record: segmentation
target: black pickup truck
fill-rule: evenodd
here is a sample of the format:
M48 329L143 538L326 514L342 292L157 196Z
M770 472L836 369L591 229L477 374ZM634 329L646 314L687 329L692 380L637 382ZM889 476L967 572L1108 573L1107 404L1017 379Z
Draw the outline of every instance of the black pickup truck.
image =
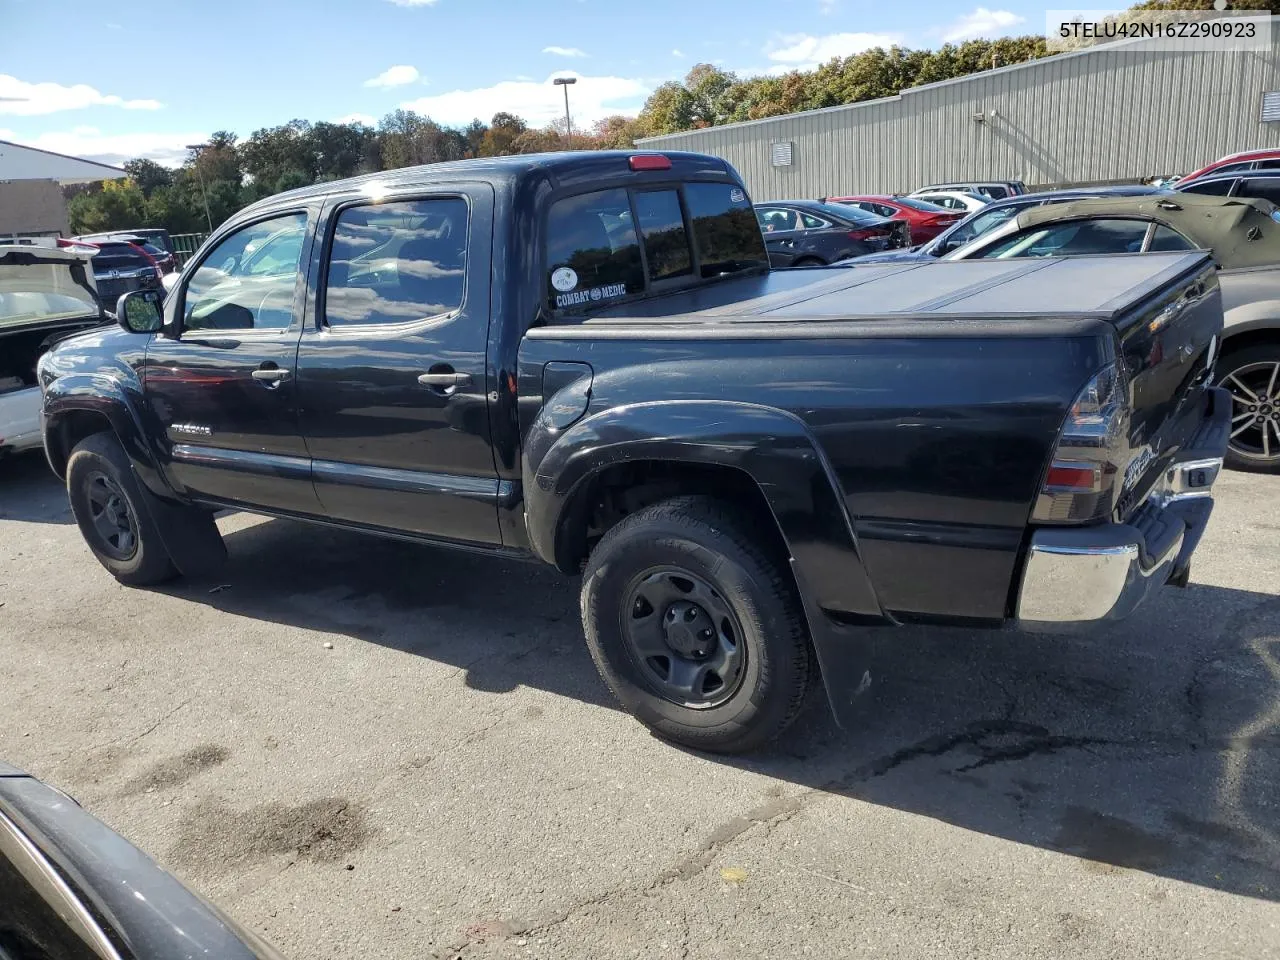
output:
M162 304L152 290L121 297L118 326L63 341L40 361L46 450L93 554L123 583L148 584L205 570L225 554L212 514L228 507L545 562L582 579L581 610L588 645L605 681L625 707L662 736L699 748L732 752L757 746L785 728L820 671L839 717L858 685L857 652L865 629L908 622L1058 628L1124 617L1159 584L1185 582L1227 441L1230 400L1209 384L1223 315L1215 271L1206 253L869 266L773 272L744 184L723 160L690 154L603 152L475 160L382 173L279 195L245 209L209 238Z

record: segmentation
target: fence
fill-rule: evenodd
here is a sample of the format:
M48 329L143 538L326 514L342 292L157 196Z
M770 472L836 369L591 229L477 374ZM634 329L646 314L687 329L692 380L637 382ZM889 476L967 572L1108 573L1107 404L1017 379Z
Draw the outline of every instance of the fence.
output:
M181 268L199 248L209 234L202 233L192 233L171 235L174 256Z

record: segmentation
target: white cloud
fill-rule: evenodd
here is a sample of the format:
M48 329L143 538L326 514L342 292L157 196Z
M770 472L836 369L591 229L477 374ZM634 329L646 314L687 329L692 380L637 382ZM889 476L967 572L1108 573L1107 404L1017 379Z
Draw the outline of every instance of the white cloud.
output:
M671 51L671 56L678 58L683 58L686 56L680 49L676 48Z
M396 65L389 68L378 75L364 82L364 87L377 87L388 88L410 84L419 80L421 75L416 67L408 65Z
M348 114L337 119L333 122L339 124L345 124L360 123L372 127L377 127L377 119L369 114L357 112Z
M184 145L207 141L209 131L170 133L147 133L104 135L95 127L79 126L70 131L45 133L33 137L20 135L10 130L0 130L0 138L36 148L118 166L127 160L144 157L170 167L179 167L189 154Z
M0 113L21 116L34 116L95 106L111 106L134 110L159 110L162 105L159 101L148 99L126 100L116 95L105 95L95 88L84 84L68 86L53 82L28 83L11 76L0 74Z
M560 72L541 82L521 80L504 81L489 87L467 90L458 90L405 102L401 106L444 124L461 125L477 118L487 120L498 112L509 112L522 117L533 126L543 126L563 116L564 106L563 93L551 81L558 76L575 76L578 82L570 89L570 104L575 128L616 113L633 113L639 110L652 87L638 80L611 76L595 77Z
M782 71L813 69L835 57L848 57L876 47L886 47L903 43L903 35L897 34L857 32L816 36L801 34L786 35L778 37L773 49L766 51L769 58L782 66Z
M999 37L1008 33L1011 28L1025 22L1025 18L1012 12L1004 10L993 10L983 7L979 7L971 12L960 17L942 31L941 38L945 43L956 43L979 38Z
M553 46L544 47L541 53L570 58L581 58L589 56L582 50L575 47Z

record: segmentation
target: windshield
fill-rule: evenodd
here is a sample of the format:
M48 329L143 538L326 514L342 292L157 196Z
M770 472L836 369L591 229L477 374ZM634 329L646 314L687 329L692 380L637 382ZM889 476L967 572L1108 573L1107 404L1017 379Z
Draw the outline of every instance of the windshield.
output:
M76 283L72 272L79 264L58 263L11 264L0 261L0 328L16 326L32 321L68 318L98 313L98 305L91 290Z

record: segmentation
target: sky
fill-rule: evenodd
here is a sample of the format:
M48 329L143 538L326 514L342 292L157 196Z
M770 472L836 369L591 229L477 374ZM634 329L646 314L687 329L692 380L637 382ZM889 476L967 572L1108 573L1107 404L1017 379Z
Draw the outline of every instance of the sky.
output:
M87 0L0 0L0 138L112 164L141 155L173 166L214 130L232 130L241 136L294 119L375 122L401 106L453 127L507 110L540 127L564 115L563 94L551 81L556 76L578 77L569 97L575 128L615 113L636 114L653 88L703 61L746 75L802 69L878 45L928 47L980 37L1044 32L1044 8L1021 0L992 0L991 5L940 0L322 0L173 0L141 5L92 3Z

